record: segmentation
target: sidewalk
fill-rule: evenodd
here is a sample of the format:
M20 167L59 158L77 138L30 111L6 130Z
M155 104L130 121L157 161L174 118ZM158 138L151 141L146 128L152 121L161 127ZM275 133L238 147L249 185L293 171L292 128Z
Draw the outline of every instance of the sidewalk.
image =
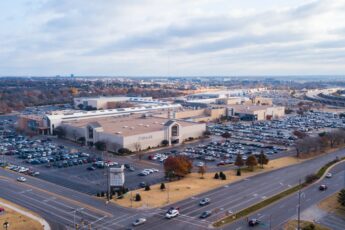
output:
M50 226L47 221L42 218L38 216L34 215L28 211L26 211L15 206L4 202L3 203L0 199L0 204L1 206L6 207L15 211L32 219L38 222L42 225L44 230L51 230Z

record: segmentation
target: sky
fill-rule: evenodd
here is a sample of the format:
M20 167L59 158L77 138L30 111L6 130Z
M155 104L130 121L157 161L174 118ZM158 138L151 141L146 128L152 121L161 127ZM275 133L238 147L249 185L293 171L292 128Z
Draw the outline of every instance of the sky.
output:
M0 0L0 76L49 76L73 74L79 76L215 76L266 75L345 75L345 0L182 0L96 0Z

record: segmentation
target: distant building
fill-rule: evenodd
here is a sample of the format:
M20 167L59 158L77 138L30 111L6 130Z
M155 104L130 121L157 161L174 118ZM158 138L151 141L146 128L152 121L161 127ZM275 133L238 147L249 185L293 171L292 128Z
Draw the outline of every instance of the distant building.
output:
M49 133L49 129L48 128L45 124L43 115L21 115L18 117L17 126L17 127L19 130L29 134L42 134L44 135Z
M228 116L231 117L238 117L242 120L249 121L263 120L267 120L276 119L284 116L285 114L285 107L279 106L257 105L232 105L228 107Z
M161 102L157 100L153 100L152 97L123 97L119 96L113 97L106 97L100 96L98 97L82 97L74 98L74 108L77 109L96 110L109 109L113 109L116 102L117 103L123 102L144 103L159 103Z

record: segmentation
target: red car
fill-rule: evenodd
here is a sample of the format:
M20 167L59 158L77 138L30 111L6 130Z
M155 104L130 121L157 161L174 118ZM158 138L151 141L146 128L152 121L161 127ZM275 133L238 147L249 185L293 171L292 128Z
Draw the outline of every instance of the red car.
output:
M223 161L219 161L221 162L217 163L217 166L221 166L225 165L225 162Z

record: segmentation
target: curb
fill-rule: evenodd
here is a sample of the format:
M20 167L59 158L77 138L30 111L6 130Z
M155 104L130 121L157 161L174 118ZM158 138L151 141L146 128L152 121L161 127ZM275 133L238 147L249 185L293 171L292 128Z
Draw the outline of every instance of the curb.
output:
M1 205L11 209L34 220L39 222L43 227L44 230L51 230L51 228L47 221L43 219L43 218L33 214L29 212L19 208L10 204L5 203L1 201L0 202Z

